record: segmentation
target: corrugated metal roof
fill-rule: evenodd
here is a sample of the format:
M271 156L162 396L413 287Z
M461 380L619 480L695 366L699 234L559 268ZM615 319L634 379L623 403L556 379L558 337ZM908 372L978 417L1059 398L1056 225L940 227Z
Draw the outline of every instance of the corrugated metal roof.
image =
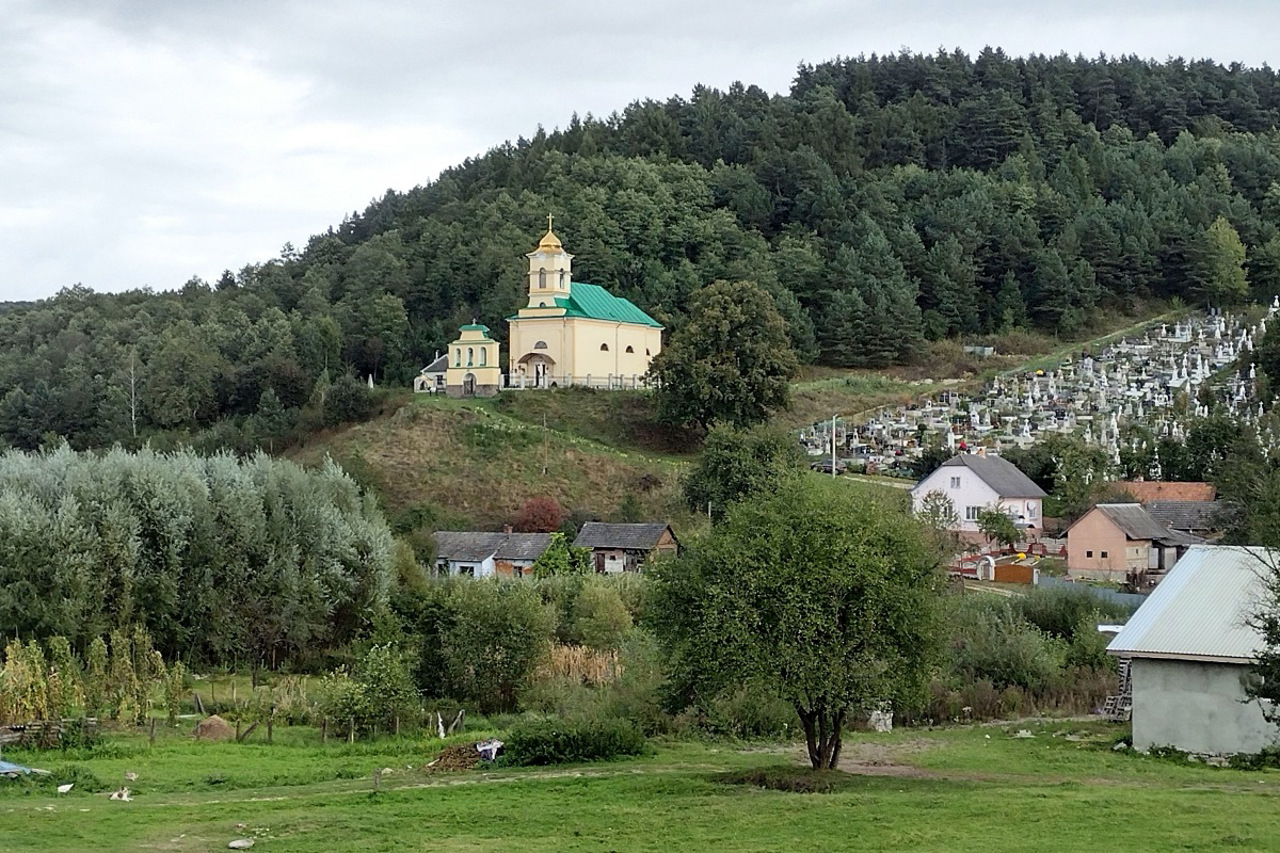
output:
M982 456L975 454L962 453L945 462L942 467L964 466L970 469L1001 497L1043 497L1047 494L1032 480L1012 463L998 456Z
M1108 653L1124 657L1149 657L1247 663L1252 660L1263 639L1246 622L1262 601L1265 590L1263 580L1272 561L1280 561L1280 553L1254 547L1197 545L1189 549L1108 646Z

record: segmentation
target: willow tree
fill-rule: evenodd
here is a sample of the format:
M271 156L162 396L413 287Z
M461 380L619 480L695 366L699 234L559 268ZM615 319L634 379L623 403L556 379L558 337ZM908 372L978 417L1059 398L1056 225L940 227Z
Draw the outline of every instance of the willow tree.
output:
M802 723L813 769L829 769L838 766L844 727L853 717L885 705L898 705L920 696L936 645L936 605L940 587L939 557L918 522L903 508L867 488L804 477L785 484L774 493L749 499L732 507L725 521L675 560L654 566L653 625L670 654L677 680L711 691L748 682L771 689L793 705Z

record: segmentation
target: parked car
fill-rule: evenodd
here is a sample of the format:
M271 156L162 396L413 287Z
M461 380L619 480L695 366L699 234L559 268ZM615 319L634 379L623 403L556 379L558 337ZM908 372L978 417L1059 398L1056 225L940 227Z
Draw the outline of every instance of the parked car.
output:
M837 460L833 467L831 459L813 462L810 466L811 470L822 474L831 475L834 467L834 473L838 475L843 473L846 466L843 461Z

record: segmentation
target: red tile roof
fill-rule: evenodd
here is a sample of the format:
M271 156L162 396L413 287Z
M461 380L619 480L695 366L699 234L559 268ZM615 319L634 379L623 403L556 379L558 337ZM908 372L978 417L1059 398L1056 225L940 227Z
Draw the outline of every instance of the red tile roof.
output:
M1112 484L1113 490L1126 492L1133 496L1139 503L1147 503L1153 501L1213 501L1216 497L1216 488L1211 482L1118 481Z

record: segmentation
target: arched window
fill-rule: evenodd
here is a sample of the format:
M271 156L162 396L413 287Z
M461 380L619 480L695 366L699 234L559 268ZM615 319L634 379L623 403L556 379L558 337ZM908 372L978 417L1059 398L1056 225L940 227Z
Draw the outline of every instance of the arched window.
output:
M651 354L649 349L647 348L645 349L646 356L650 356Z
M538 341L534 344L533 349L538 350L544 350L548 348L546 341Z
M601 352L602 351L609 351L609 347L608 347L607 343L602 343L600 347Z
M560 270L559 275L559 285L561 289L564 289L566 285L566 280L567 272L564 270Z
M539 270L539 287L545 289L547 285L546 280L546 272L545 268Z
M487 366L487 347L481 347L480 350L480 366Z
M547 307L545 301L540 301L538 306L539 308L543 308Z
M474 361L474 348L468 348L467 353L467 366L469 367L473 365Z
M628 345L625 350L626 353L630 354L634 354L634 349L632 346Z
M455 348L455 357L454 361L455 367L459 367L462 365L462 361L461 348Z

